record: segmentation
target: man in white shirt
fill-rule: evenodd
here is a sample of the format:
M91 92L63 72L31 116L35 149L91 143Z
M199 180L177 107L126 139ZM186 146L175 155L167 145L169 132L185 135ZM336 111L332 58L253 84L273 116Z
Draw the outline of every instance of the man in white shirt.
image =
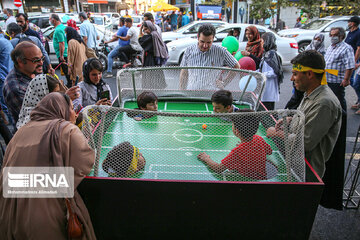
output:
M198 31L198 43L187 48L183 56L180 66L183 67L195 66L210 67L222 67L226 66L231 68L240 69L240 66L237 60L222 46L211 44L213 43L216 31L214 27L210 24L202 24ZM219 71L218 70L212 71L208 69L182 69L180 75L180 89L195 90L210 90L222 88L226 85L227 81L219 81L218 75ZM218 84L223 85L221 88Z
M9 8L5 8L4 11L4 17L6 20L5 25L5 29L7 28L8 24L12 23L12 22L16 23L16 19L14 15L13 17L13 10Z
M129 41L130 39L130 44L125 46L118 49L118 53L122 56L121 59L122 59L127 63L122 67L127 67L130 63L130 55L138 51L142 51L142 48L138 41L138 37L139 35L138 30L137 30L133 27L132 26L132 19L130 18L126 18L125 21L125 26L129 28L129 29L126 36L124 37L119 36L119 40L120 39L124 41ZM110 78L113 77L112 73L107 73L103 76L106 78Z

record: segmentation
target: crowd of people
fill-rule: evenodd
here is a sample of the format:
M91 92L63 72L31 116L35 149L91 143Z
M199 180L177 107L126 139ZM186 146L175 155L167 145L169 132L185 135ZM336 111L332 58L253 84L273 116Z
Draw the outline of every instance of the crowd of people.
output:
M111 105L113 98L110 87L103 79L102 73L106 70L105 77L112 77L112 61L115 56L119 56L128 64L131 53L142 51L143 66L163 66L169 57L167 48L161 37L162 29L173 30L191 21L191 15L173 13L167 17L160 14L145 13L140 33L133 27L131 17L120 19L120 28L109 42L118 41L118 46L109 53L109 67L105 70L100 60L88 56L87 51L95 48L99 37L94 26L89 20L87 14L83 12L78 15L81 23L79 30L72 20L65 27L56 13L50 14L49 21L55 28L53 43L60 67L66 78L66 85L57 78L52 67L41 35L29 25L27 14L19 13L7 23L6 30L11 40L6 39L4 33L0 34L0 101L3 114L0 118L0 132L8 146L1 167L22 166L72 166L75 170L75 197L70 201L84 228L83 239L95 239L94 231L86 208L76 188L84 177L89 173L94 163L95 155L80 130L75 124L83 108L89 105ZM327 174L326 162L330 159L346 116L345 87L351 84L356 91L358 99L352 107L360 115L360 74L358 70L360 53L360 18L352 17L349 21L350 33L346 36L345 29L337 27L330 30L331 45L325 50L323 34L317 34L307 49L292 60L293 67L291 80L294 84L294 94L286 106L291 109L299 109L305 116L304 148L306 158L321 178ZM0 194L0 230L0 239L20 238L53 239L66 238L66 219L67 211L63 199L13 199L5 198ZM215 172L220 173L227 169L235 170L247 177L250 171L258 177L248 176L258 180L266 179L265 159L272 151L270 146L256 133L260 122L250 116L233 122L233 134L243 142L235 148L219 163L212 160L210 155L201 152L197 157ZM284 77L281 59L277 53L276 38L273 33L267 32L261 36L256 26L248 26L245 31L248 42L241 54L252 62L253 69L263 73L267 78L261 101L267 110L275 110L275 103L279 101L279 89ZM197 66L245 69L245 65L234 58L235 53L213 43L216 29L210 24L204 24L198 30L198 43L186 49L180 67ZM196 90L217 90L211 99L214 113L227 113L243 111L234 106L231 92L224 89L232 75L218 81L209 72L202 69L181 69L179 89ZM106 173L123 176L133 174L144 168L146 162L139 149L126 141L111 149L102 166ZM143 92L137 98L139 110L156 111L158 98L151 92ZM285 138L283 122L278 120L275 126L267 129L267 138ZM257 157L261 167L254 170L249 163ZM261 156L248 155L250 146L256 148ZM133 117L137 122L153 114L140 114ZM125 166L112 162L118 158L124 158ZM26 218L16 217L18 212L28 212ZM14 136L5 123L11 124L15 130ZM53 215L42 214L46 208L52 210ZM242 130L250 122L251 129ZM167 86L163 77L162 87Z

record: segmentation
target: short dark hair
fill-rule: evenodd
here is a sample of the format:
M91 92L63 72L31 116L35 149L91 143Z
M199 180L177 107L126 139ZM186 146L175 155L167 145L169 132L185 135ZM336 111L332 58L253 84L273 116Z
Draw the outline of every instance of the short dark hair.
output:
M156 95L153 92L145 91L138 95L137 100L137 104L140 109L142 108L146 108L146 106L147 104L156 102L158 99Z
M129 22L132 23L133 22L131 18L127 18L126 17L125 22Z
M216 31L214 26L210 24L204 24L199 27L197 36L199 37L201 33L205 36L211 36L211 35L215 36Z
M8 24L7 29L6 29L9 34L9 35L14 34L16 35L22 32L22 28L17 24L15 22L11 22L13 23Z
M50 15L51 18L59 22L61 22L61 21L58 15L54 13Z
M346 36L346 32L344 28L340 27L332 27L330 31L331 34L331 31L336 30L340 31L339 32L339 36L341 40L344 40Z
M125 18L124 17L120 17L120 20L119 20L123 25L125 22Z
M144 17L147 17L149 21L150 20L154 20L153 14L149 12L145 12L147 13L144 13Z
M232 105L233 101L232 93L230 91L226 90L218 90L212 95L211 100L211 101L216 103L221 104L225 107L230 106Z
M357 16L353 16L347 21L350 22L354 22L356 25L357 27L360 23L360 18Z
M85 12L81 12L78 14L79 18L82 17L83 19L87 19L87 14Z
M296 65L294 64L299 64L304 66L309 67L316 69L325 69L326 64L325 63L324 57L320 53L315 50L306 50L308 51L304 51L297 55L296 57L291 60L291 64ZM322 79L324 73L314 73L315 75L318 79Z
M259 127L259 122L260 124L259 118L254 111L255 110L247 109L240 109L236 112L241 112L245 114L235 115L232 119L234 127L238 130L240 135L244 138L249 141L251 141L253 137L256 133Z
M49 93L53 92L56 87L59 86L60 82L55 78L49 75L46 75L46 78L48 87Z
M17 13L15 17L18 18L21 16L23 16L26 22L27 20L28 22L28 17L26 13L18 13L18 15Z
M5 8L4 10L5 10L9 13L7 14L13 15L13 10L9 8Z
M103 170L107 173L111 173L111 171L115 172L118 175L122 176L126 175L127 171L128 170L133 158L134 154L134 147L128 142L122 142L111 149L104 160L102 164L102 166Z
M37 47L35 44L27 41L23 41L25 42L18 43L14 49L12 50L11 54L11 58L15 66L15 67L19 67L18 62L18 60L20 60L25 64L26 62L24 53L26 48Z

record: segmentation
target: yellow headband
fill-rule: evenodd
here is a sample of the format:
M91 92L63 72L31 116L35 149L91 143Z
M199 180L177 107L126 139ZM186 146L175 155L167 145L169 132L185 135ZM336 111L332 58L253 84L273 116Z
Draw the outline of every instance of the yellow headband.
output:
M318 73L322 73L326 72L333 75L338 76L338 70L330 69L316 69L309 67L304 66L299 64L295 64L294 66L293 64L293 70L300 72L313 71L311 72ZM321 81L321 85L326 85L327 83L326 78L326 74L323 74L323 77Z
M139 157L139 149L137 147L133 146L134 151L133 156L132 162L131 162L126 174L126 175L130 175L134 174L137 170L137 166Z

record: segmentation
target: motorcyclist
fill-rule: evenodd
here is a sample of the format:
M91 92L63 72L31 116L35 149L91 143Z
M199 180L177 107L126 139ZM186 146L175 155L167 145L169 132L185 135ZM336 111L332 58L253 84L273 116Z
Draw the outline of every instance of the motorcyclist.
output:
M113 37L111 40L103 42L106 44L113 42L118 40L118 45L109 53L108 58L108 66L106 74L103 76L107 78L113 77L112 70L114 58L118 56L122 59L120 60L126 60L122 58L121 57L123 55L118 55L120 54L119 49L130 44L130 40L125 41L125 40L120 39L120 37L126 37L129 29L129 27L125 26L125 18L121 17L119 21L120 27L118 31Z

